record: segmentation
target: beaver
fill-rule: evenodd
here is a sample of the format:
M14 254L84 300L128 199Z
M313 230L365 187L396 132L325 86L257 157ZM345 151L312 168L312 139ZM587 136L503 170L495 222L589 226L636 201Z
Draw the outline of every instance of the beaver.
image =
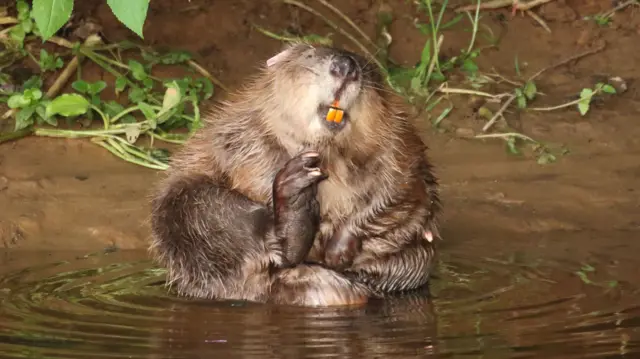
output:
M204 116L204 124L171 159L170 167L153 196L151 214L152 239L150 249L156 262L167 268L167 283L184 296L223 300L235 300L305 306L355 305L365 303L371 298L420 288L428 283L436 254L434 238L439 238L437 219L442 207L438 193L438 182L426 154L427 147L396 96L386 88L382 74L366 57L335 47L295 42L270 59L243 87ZM331 111L340 113L340 118L328 116Z

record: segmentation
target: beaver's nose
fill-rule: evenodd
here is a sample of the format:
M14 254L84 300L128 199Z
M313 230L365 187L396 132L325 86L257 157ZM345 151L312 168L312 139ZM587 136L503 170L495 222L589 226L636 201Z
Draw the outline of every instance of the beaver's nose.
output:
M344 55L340 55L334 57L331 64L330 69L331 74L336 77L345 78L352 80L354 80L357 76L358 69L356 61L352 57Z

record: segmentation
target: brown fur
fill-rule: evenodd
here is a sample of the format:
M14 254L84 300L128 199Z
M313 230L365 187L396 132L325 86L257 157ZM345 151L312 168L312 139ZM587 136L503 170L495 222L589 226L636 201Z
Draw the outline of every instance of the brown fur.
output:
M375 68L363 59L353 54L362 68L363 82L361 92L348 110L350 118L347 127L331 135L324 130L315 130L296 114L305 113L311 76L295 60L312 51L328 56L342 51L320 47L310 50L308 44L290 47L290 56L271 68L265 68L247 86L207 117L207 123L174 157L167 177L161 184L153 202L152 222L153 234L152 249L156 259L170 271L168 277L180 294L204 298L233 299L303 305L339 305L360 303L370 296L418 288L427 283L435 254L435 245L423 237L426 230L438 236L436 217L440 210L436 181L425 155L426 148L415 128L400 110L389 91L385 89ZM320 214L320 226L305 263L286 263L283 241L274 234L273 215L274 177L290 159L304 151L317 151L320 155L320 166L328 178L317 185L317 198ZM333 248L343 261L332 260L325 248Z

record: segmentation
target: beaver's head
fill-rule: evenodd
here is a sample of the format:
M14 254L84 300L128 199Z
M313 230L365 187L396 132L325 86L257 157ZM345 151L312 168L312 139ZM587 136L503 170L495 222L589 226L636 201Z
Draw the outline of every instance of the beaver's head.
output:
M281 120L304 137L307 142L316 143L325 141L350 130L359 121L361 126L371 117L380 116L381 100L380 93L382 86L381 77L375 65L363 57L352 52L325 46L314 46L307 44L293 44L267 61L267 72L271 75L273 94L283 116Z

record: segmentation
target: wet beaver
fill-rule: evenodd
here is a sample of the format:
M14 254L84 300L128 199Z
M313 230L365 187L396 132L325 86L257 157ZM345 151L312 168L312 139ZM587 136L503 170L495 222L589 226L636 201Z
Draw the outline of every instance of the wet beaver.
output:
M152 252L159 263L168 268L168 280L181 295L217 299L229 299L311 306L346 305L366 302L368 298L418 288L427 283L435 254L433 238L438 236L437 217L440 210L437 181L425 154L426 148L417 131L383 85L382 77L375 67L362 56L335 48L294 43L271 59L250 83L207 117L206 123L173 158L171 166L152 202Z

